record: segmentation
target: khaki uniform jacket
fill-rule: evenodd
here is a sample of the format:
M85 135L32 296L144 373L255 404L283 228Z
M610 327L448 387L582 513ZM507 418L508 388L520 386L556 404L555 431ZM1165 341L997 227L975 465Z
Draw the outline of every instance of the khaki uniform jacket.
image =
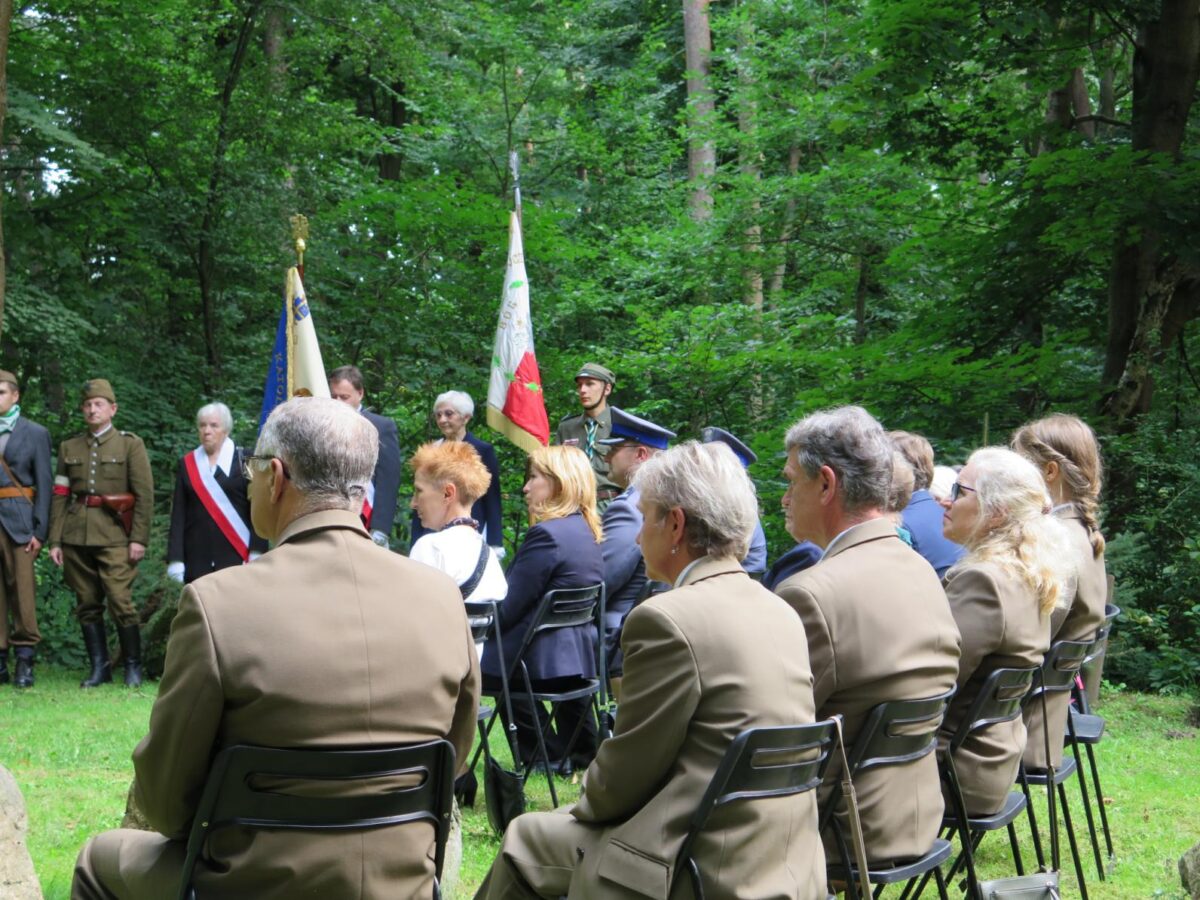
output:
M1071 507L1057 512L1069 532L1077 569L1072 595L1051 613L1051 640L1090 641L1104 622L1108 591L1107 575L1103 555L1095 558L1087 528L1081 516ZM1060 766L1062 759L1062 744L1070 702L1069 692L1046 695L1046 711L1050 721L1050 746L1055 767ZM1042 708L1040 702L1028 705L1025 714L1028 736L1024 757L1025 765L1036 769L1046 769L1045 741L1042 734Z
M476 728L479 682L477 658L457 586L445 574L375 546L353 512L327 511L301 517L286 528L277 547L252 564L219 571L186 586L171 630L164 673L147 735L134 751L138 803L152 826L168 838L185 840L215 752L231 745L349 748L393 745L447 738L455 745L459 767L465 767ZM431 897L435 832L424 823L362 833L307 836L299 832L248 832L233 828L212 835L195 877L199 896L264 900L295 897L299 883L311 897Z
M947 739L954 734L988 676L997 668L1039 666L1049 645L1050 619L1040 613L1036 593L1020 577L995 563L973 563L965 560L948 571L945 582L947 597L962 636L962 657L957 690L942 729ZM954 757L968 812L982 815L999 811L1015 781L1018 767L1026 744L1026 729L1021 717L1011 722L995 724L969 737Z
M50 519L50 545L108 546L123 545L132 542L148 545L153 511L153 477L145 446L138 436L111 428L97 439L86 433L68 439L60 445ZM83 506L75 500L78 494L112 494L133 493L136 498L131 534L127 535L115 515L105 508Z
M573 445L586 452L587 441L585 415L581 414L562 419L557 427L554 444ZM620 493L622 489L609 479L609 466L604 457L604 446L596 444L595 452L590 461L596 476L597 490L611 490ZM596 441L609 438L611 434L611 406L607 406L597 418Z
M689 878L683 877L672 887L671 874L694 811L731 741L750 727L811 723L814 719L812 684L802 625L779 599L750 579L733 558L713 558L696 564L680 588L650 598L629 614L621 640L626 665L615 736L604 742L584 778L582 796L571 812L577 821L604 829L599 840L580 862L569 893L570 898L691 897ZM730 804L714 812L693 848L709 897L825 898L825 873L814 791L795 797Z
M927 561L900 539L892 522L881 518L864 522L843 532L829 546L820 562L782 582L776 592L794 608L804 623L812 665L817 719L843 714L846 740L852 744L871 708L885 701L929 698L944 693L954 686L959 661L959 634L937 576ZM927 852L937 834L944 808L935 754L904 766L880 768L854 779L869 859L879 861L909 858ZM834 787L832 774L822 790L822 802Z

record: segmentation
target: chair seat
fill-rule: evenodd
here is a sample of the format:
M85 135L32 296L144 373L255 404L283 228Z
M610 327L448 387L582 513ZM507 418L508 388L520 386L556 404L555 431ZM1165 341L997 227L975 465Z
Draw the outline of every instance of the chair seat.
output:
M495 713L495 707L480 706L477 715L477 721L480 723L485 722L491 718Z
M1079 713L1071 710L1071 720L1075 733L1075 742L1081 744L1099 744L1103 736L1106 721L1100 715ZM1071 740L1070 727L1063 733L1066 740Z
M1076 773L1077 766L1075 760L1070 757L1064 757L1061 765L1055 772L1054 785L1059 785L1063 783ZM1048 778L1048 770L1043 769L1037 770L1027 768L1025 772L1028 783L1032 785L1046 785Z
M554 703L593 696L599 692L599 679L581 679L580 686L566 691L551 692L547 691L534 691L530 693L514 690L510 691L510 696L514 702L532 697L536 701L548 701Z
M871 863L868 873L869 882L876 884L890 884L907 881L935 868L951 857L952 847L950 842L939 838L935 840L929 852L922 856L913 860L893 861L888 865L881 863ZM837 865L827 866L827 876L830 880L847 881L857 878L857 867L851 866L848 872L844 867Z
M1024 811L1028 801L1022 791L1012 791L1007 795L1003 808L996 813L984 816L969 816L968 821L969 827L972 832L984 832L996 830L1007 827L1013 821ZM951 814L943 817L942 828L951 827L957 828L957 818Z

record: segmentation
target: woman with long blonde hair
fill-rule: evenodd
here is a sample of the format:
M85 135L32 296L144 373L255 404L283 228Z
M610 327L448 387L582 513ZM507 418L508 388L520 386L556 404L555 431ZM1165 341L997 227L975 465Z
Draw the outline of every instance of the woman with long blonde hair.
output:
M1052 514L1063 522L1070 536L1070 554L1076 565L1077 574L1071 595L1051 616L1051 640L1089 641L1104 622L1108 595L1108 582L1104 559L1105 541L1099 529L1099 501L1103 470L1098 446L1092 429L1080 419L1072 415L1057 414L1025 424L1014 433L1011 443L1013 450L1030 460L1041 473L1053 505ZM1063 738L1070 698L1066 693L1046 696L1051 752L1055 766L1061 764ZM1040 769L1047 767L1042 730L1041 706L1035 704L1027 711L1026 720L1030 736L1025 753L1025 765Z
M501 609L504 662L511 669L543 595L552 589L589 587L603 582L602 533L596 505L595 477L586 455L574 446L553 446L537 449L529 457L529 473L523 489L531 525L507 572L508 592ZM546 632L534 638L524 657L534 689L557 693L579 686L582 679L596 677L596 627L591 624ZM596 729L587 698L559 705L555 731L547 735L547 748L552 761L564 773L572 762L585 766L595 754ZM534 719L525 705L517 703L513 710L520 752L527 763L533 760L537 746L536 729L545 723ZM482 661L485 687L499 689L500 664L495 646L487 644ZM566 745L581 719L582 728L573 748Z
M973 452L944 504L944 536L966 547L967 554L946 573L944 587L961 636L960 670L955 694L942 727L945 738L953 735L989 675L997 668L1038 666L1049 646L1051 612L1068 598L1073 574L1069 538L1063 523L1050 515L1050 500L1038 470L1027 460L1006 448L990 447ZM1019 719L975 732L954 757L969 814L984 815L999 812L1014 781L1026 744L1026 725Z

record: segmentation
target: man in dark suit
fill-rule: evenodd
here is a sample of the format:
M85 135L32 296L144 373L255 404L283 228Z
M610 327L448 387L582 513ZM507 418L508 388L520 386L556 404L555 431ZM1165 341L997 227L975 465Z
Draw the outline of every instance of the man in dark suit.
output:
M19 405L20 391L16 376L10 372L0 370L0 523L0 615L0 685L9 681L7 661L9 644L14 647L16 658L15 687L30 687L34 684L33 669L35 649L40 639L35 613L36 586L34 562L48 535L52 478L50 437L46 429L22 416ZM13 624L9 637L9 617Z
M379 453L368 496L364 502L363 519L373 541L380 546L388 547L396 513L397 499L401 478L401 455L395 421L363 408L365 393L361 371L356 366L348 365L334 369L329 376L329 385L332 398L344 402L357 410L373 424L379 435Z
M458 588L444 573L373 546L358 516L365 481L375 466L378 442L374 428L337 402L305 396L276 407L265 424L254 455L246 457L253 524L275 547L252 565L227 568L186 586L171 631L164 674L146 735L133 754L137 803L156 832L120 829L89 840L78 857L72 895L77 900L114 897L153 900L176 895L188 837L214 754L234 744L292 748L357 748L391 746L445 738L455 746L459 768L466 766L475 733L479 685L478 661ZM193 879L199 897L251 897L268 900L298 897L430 897L434 886L434 829L426 822L364 832L322 833L225 829L210 836ZM293 792L311 795L319 786L301 782Z
M643 517L638 507L639 492L630 485L634 474L643 463L668 446L668 442L676 437L675 432L613 406L611 410L611 435L596 442L603 447L610 479L623 490L609 505L602 516L604 572L606 591L605 632L603 636L614 695L618 700L623 666L619 645L622 622L637 602L643 598L647 583L644 561L636 538L642 527Z

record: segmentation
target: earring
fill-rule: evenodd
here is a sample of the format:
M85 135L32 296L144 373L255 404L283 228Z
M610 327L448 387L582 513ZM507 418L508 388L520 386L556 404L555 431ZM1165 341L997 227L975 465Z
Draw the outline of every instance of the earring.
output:
M671 547L671 555L676 555L678 551L678 545L676 545Z

